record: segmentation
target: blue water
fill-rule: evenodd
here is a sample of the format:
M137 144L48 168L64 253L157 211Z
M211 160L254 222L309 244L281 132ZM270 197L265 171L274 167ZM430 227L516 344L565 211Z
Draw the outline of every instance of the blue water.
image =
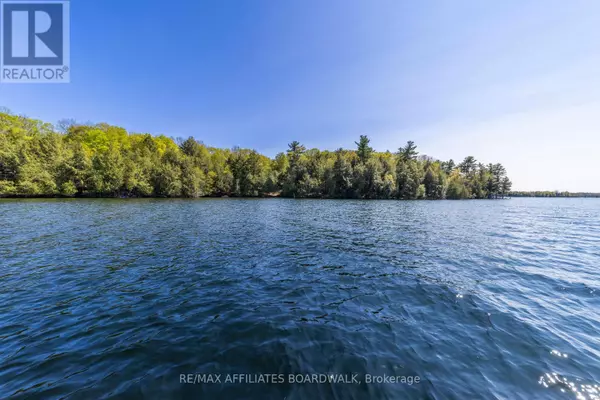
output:
M0 200L0 398L47 399L154 398L359 399L384 398L465 399L600 398L600 199L518 199L490 201L357 201L270 199L148 200ZM228 374L283 374L283 383L188 383L181 375L220 374L223 381ZM355 374L361 383L292 383L288 374ZM412 383L365 383L366 375L412 377Z

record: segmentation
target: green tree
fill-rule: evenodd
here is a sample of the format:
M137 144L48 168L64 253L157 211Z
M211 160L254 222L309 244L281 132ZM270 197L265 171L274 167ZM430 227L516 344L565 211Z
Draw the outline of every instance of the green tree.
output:
M370 140L366 135L360 135L360 137L359 142L354 142L357 146L357 154L361 162L362 163L366 163L369 158L373 152L373 148L369 146Z
M507 176L503 176L501 180L500 187L500 193L503 197L509 194L511 190L512 186L512 182L510 180Z
M442 170L444 171L446 175L450 175L452 171L456 168L455 163L452 158L450 160L446 162L442 162L441 165Z
M124 169L123 160L119 150L115 145L111 144L108 148L102 150L96 153L92 159L92 175L91 179L93 185L92 190L97 193L103 195L116 195L122 187L124 174Z
M292 197L297 195L299 182L304 179L304 176L306 172L302 157L304 153L307 149L297 141L294 141L288 145L287 157L289 161L289 167L287 173L287 177L285 180L283 187L283 193L288 196Z
M435 163L430 164L425 173L423 180L423 184L425 188L425 194L427 199L441 199L445 198L446 192L446 176L441 167L439 163L435 162Z
M408 141L405 147L399 147L398 154L401 161L405 161L416 160L417 157L419 153L416 150L417 146L415 145L413 141Z
M178 154L174 149L170 149L164 153L160 160L162 161L156 166L153 175L153 179L154 192L157 196L170 197L177 197L182 195L182 187L180 162Z
M477 163L476 159L475 158L471 156L467 156L459 166L460 171L467 176L471 176L475 171Z
M287 153L290 165L291 168L295 167L299 160L301 156L306 150L306 148L297 141L293 141L288 145L288 149Z
M402 153L398 162L396 171L397 187L397 197L400 199L416 199L417 197L419 187L421 183L421 172L418 164L415 160L408 158Z
M336 151L336 156L333 168L333 184L331 192L331 197L342 198L352 197L352 177L353 173L351 164L347 160L345 151L341 148Z
M463 199L471 197L466 186L463 178L459 172L459 170L454 170L448 178L448 186L446 195L448 199Z
M181 193L184 197L195 198L203 196L206 194L207 182L205 174L199 167L195 166L193 160L187 158L182 161L181 170Z

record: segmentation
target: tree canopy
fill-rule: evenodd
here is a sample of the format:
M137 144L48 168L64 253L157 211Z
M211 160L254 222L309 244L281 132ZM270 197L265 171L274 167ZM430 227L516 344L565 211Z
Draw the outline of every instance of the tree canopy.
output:
M367 135L361 135L354 150L339 149L335 151L308 149L297 141L290 142L286 152L280 152L273 160L253 150L240 148L224 149L210 147L192 137L177 140L164 136L128 132L122 128L106 124L79 124L72 120L62 120L55 126L37 120L4 112L0 114L0 196L178 197L229 196L268 196L373 199L443 199L496 198L509 194L512 185L502 164L482 164L470 155L457 165L453 160L441 161L419 154L415 142L409 141L395 153L374 151Z

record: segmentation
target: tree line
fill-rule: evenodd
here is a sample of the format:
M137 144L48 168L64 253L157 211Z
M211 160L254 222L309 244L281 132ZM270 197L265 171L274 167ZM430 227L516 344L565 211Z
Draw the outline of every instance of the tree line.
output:
M579 192L557 191L511 191L508 196L515 197L592 197L596 198L600 197L600 193L586 192Z
M240 148L226 149L209 147L193 138L174 140L163 135L128 133L125 129L107 124L82 124L64 120L55 125L3 111L0 115L0 197L39 196L154 197L252 196L275 196L309 198L399 199L476 199L504 197L511 191L511 183L502 164L482 164L470 155L458 164L452 160L440 161L420 154L412 140L395 153L374 151L367 136L361 135L354 150L323 151L316 149L308 149L297 141L290 143L287 150L278 154L272 159L253 150Z

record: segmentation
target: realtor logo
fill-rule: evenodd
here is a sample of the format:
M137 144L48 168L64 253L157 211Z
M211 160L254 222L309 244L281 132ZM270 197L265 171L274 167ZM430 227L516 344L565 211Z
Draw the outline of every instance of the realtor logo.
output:
M69 83L70 77L69 2L64 0L29 1L12 0L0 0L0 17L2 50L0 56L0 83Z

